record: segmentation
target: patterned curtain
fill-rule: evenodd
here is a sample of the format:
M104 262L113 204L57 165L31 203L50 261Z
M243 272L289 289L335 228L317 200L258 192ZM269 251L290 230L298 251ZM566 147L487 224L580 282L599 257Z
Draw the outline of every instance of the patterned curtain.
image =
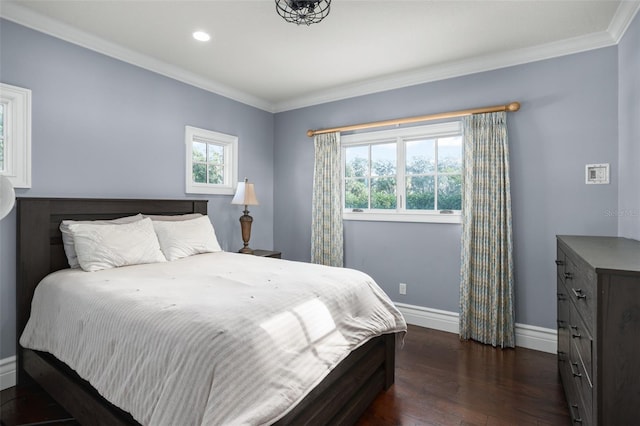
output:
M500 112L464 117L464 156L462 246L462 260L460 298L460 338L475 340L495 346L514 347L515 343L513 296L512 228L508 144L505 112Z
M312 263L343 267L343 234L342 211L342 198L341 151L339 137L339 133L332 133L316 135L314 139L315 149L315 158L312 205L312 234L311 257Z

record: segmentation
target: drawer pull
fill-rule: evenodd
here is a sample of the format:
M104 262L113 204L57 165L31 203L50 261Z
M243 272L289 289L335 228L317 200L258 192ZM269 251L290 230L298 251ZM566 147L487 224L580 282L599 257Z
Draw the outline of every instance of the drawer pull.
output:
M561 320L557 320L557 327L561 329L564 329L565 328L564 323L565 325L565 321Z
M583 423L582 419L579 417L575 417L577 418L573 418L573 422L576 423ZM571 404L571 406L579 415L578 408L579 408L577 404Z
M557 351L558 360L559 362L563 362L566 361L565 357L566 353L563 351Z
M582 289L578 289L572 288L572 290L576 298L577 297L579 299L586 299L587 296L584 294Z
M558 266L560 266L564 265L564 261L560 260L555 260L555 264Z
M572 338L581 338L581 334L578 331L578 327L574 325L569 325L570 329L576 330L574 331L576 332L571 334Z
M578 372L574 371L574 365L578 370L578 363L576 362L571 362L570 365L571 372L574 378L575 377L582 377L582 374Z
M566 297L564 293L560 292L557 293L557 298L559 301L563 301L566 300Z
M573 277L572 273L570 272L565 272L564 275L565 279L572 279Z

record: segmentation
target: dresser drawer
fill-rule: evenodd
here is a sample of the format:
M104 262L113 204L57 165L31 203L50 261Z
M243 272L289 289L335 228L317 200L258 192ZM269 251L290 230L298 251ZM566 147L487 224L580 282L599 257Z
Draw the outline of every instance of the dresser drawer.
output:
M581 413L583 417L583 424L587 425L591 424L593 404L593 388L588 376L584 363L580 356L580 353L575 340L573 340L571 346L569 367L571 376L574 383L574 387L578 395L577 398L581 403Z
M591 425L593 416L593 389L589 380L574 340L570 344L571 348L566 361L563 366L565 371L561 371L562 380L566 390L567 401L571 408L571 415L574 424Z
M569 333L571 341L571 357L574 362L579 362L580 366L580 370L584 372L585 380L591 387L593 382L593 339L591 334L585 325L573 302L570 307Z
M564 283L565 279L564 277L565 271L566 256L565 254L560 247L557 247L557 252L555 261L558 280Z
M579 314L584 320L587 327L590 331L594 330L597 303L596 290L597 279L594 271L578 262L574 262L570 257L567 256L565 270L565 284L570 297L574 304Z
M559 362L559 369L567 402L570 408L570 413L573 425L587 425L584 421L585 417L585 405L576 387L576 383L572 375L570 359L568 353L564 362ZM559 361L565 357L559 356Z
M558 344L558 362L568 362L571 338L569 324L570 326L570 306L572 303L565 285L560 281L558 281L557 288L557 322Z
M572 424L577 425L589 425L592 423L586 419L584 410L585 408L580 401L568 401L569 405Z

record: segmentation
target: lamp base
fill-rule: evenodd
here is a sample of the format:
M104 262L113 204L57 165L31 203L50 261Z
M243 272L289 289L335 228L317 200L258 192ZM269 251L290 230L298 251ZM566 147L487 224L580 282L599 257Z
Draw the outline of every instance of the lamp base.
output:
M247 206L245 206L244 214L239 219L241 226L241 230L243 242L243 248L239 249L239 253L249 254L253 254L253 249L249 248L249 243L251 232L251 227L253 219L248 213Z

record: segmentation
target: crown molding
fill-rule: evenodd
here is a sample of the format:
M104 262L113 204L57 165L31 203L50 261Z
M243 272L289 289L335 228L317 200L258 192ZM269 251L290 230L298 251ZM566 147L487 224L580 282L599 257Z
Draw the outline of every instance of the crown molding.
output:
M181 68L106 40L35 12L12 2L3 2L0 17L71 43L173 79L242 103L269 112L274 112L272 103L222 84L205 78Z
M619 6L607 30L615 41L616 44L618 44L629 26L640 9L640 1L622 1Z

